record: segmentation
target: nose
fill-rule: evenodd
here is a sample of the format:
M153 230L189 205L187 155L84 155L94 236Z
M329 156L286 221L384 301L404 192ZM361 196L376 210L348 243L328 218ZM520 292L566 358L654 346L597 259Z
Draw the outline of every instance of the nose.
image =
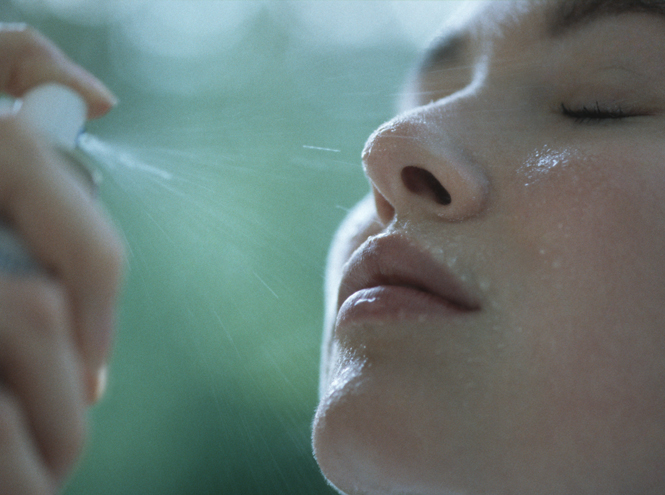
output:
M485 208L489 192L489 181L482 167L473 159L469 150L457 144L446 121L452 116L447 117L433 104L395 118L378 128L368 139L362 155L365 172L371 183L378 215L383 223L388 224L397 216L412 218L417 215L435 216L445 221L459 221L479 214Z

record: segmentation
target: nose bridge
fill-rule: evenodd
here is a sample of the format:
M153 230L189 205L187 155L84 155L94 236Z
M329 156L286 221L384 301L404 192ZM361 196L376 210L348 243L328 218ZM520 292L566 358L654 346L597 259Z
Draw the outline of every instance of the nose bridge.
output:
M457 221L477 215L486 207L490 185L485 169L473 158L474 152L467 146L474 140L462 139L463 134L478 132L470 129L469 124L460 117L464 113L459 102L447 103L442 102L423 106L398 116L379 127L368 139L362 155L365 172L372 184L379 214L387 224L394 216L435 215L444 220Z

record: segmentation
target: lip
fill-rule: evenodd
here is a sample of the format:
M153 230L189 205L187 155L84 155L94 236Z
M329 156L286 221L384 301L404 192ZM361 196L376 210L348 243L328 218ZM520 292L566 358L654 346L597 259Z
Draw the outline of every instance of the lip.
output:
M461 281L444 266L436 261L429 253L403 235L395 234L384 234L369 239L354 252L344 268L338 295L338 323L374 320L400 320L415 319L422 321L433 318L446 318L462 315L480 310L480 302L464 286Z

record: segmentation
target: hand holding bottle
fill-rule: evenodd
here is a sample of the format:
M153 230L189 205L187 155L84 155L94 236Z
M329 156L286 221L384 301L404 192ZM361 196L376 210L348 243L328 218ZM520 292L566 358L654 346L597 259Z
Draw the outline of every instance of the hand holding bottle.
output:
M99 207L53 147L30 127L11 116L0 117L0 215L24 241L33 256L45 270L38 273L20 274L0 273L0 492L20 495L53 493L72 468L81 450L85 436L85 410L100 394L113 331L115 305L122 274L123 250L119 237ZM99 81L70 60L48 40L26 26L0 24L0 91L20 98L30 89L48 82L55 82L72 88L85 99L89 118L101 116L114 105L114 97Z

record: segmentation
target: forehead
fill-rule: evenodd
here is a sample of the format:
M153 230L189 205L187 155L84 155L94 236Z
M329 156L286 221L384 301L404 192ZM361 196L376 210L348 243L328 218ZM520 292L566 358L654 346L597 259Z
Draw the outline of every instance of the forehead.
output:
M539 38L557 39L579 30L600 19L618 16L629 13L641 13L665 19L665 0L523 0L500 2L487 0L467 2L453 19L445 26L425 53L419 65L422 70L460 58L469 45L480 40L490 38L504 38L508 35L528 33Z

